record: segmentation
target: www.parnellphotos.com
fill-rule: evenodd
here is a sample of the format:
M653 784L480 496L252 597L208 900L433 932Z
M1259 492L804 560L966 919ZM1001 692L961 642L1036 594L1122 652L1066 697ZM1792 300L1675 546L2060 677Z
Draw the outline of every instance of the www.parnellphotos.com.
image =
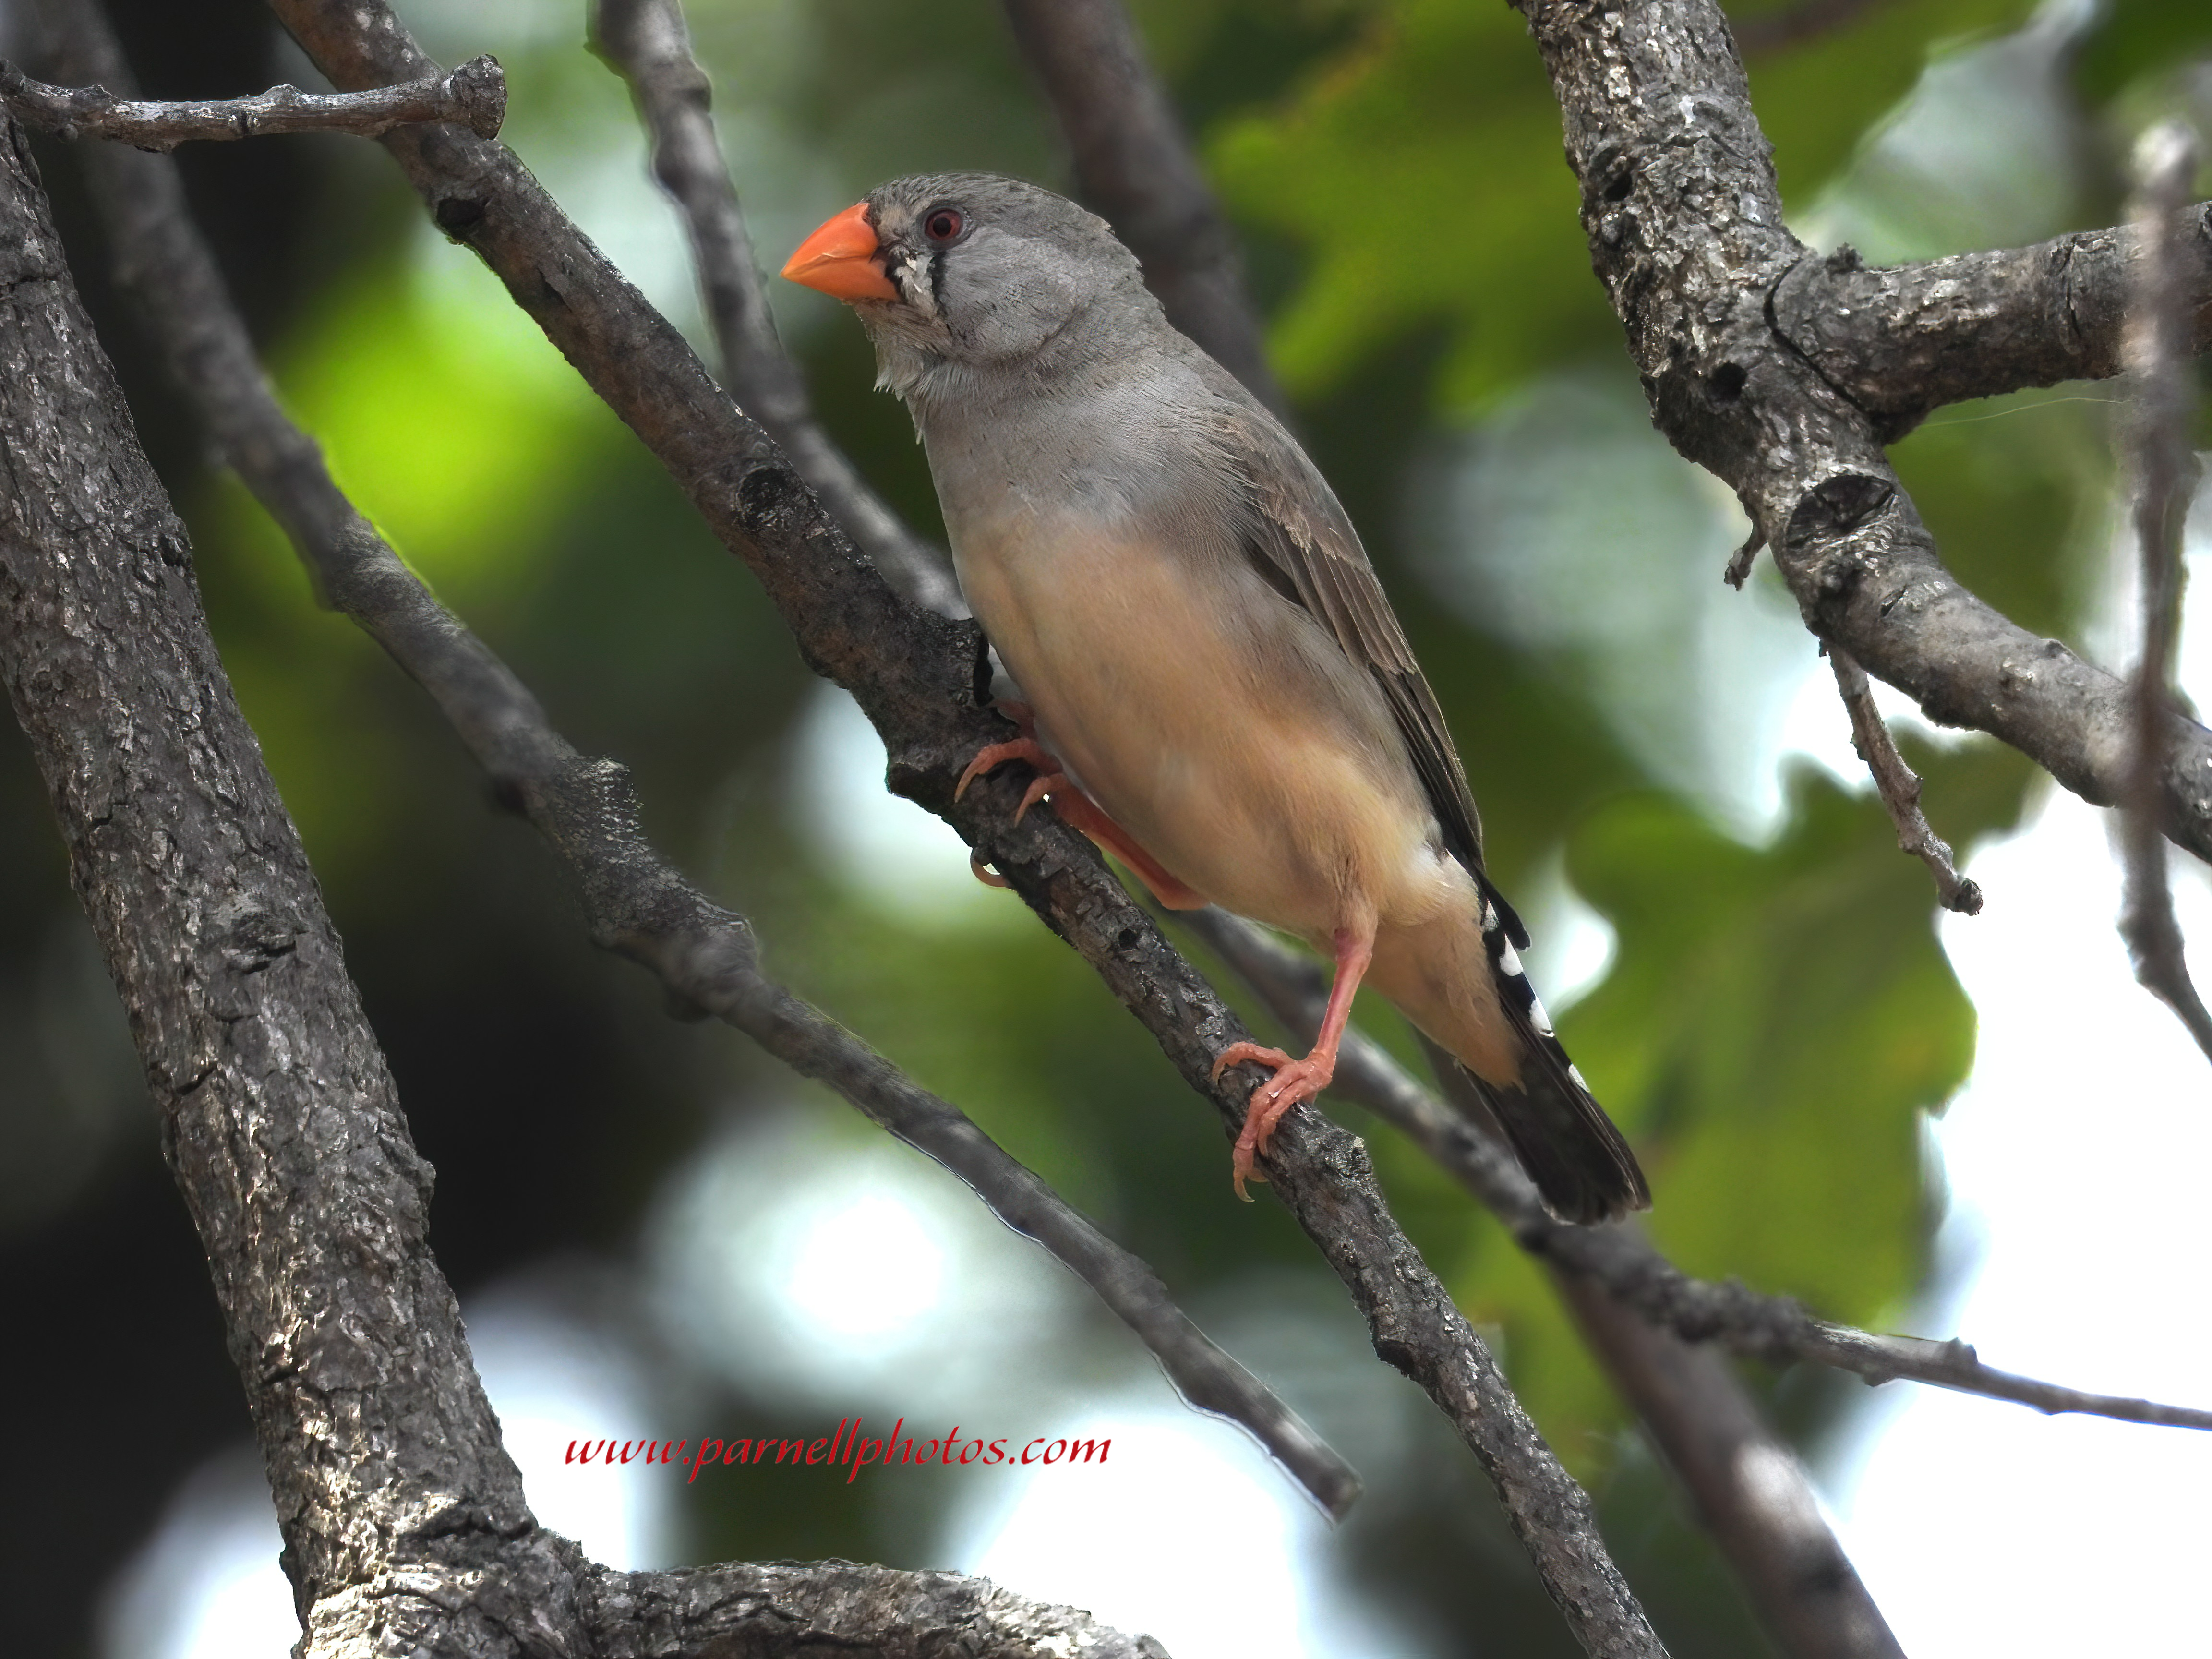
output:
M958 1425L938 1438L901 1437L905 1419L899 1419L888 1436L877 1439L860 1436L861 1419L843 1419L832 1436L812 1439L700 1437L693 1452L691 1440L571 1440L563 1463L627 1465L634 1461L688 1468L690 1483L709 1464L800 1463L845 1469L848 1485L867 1465L1054 1465L1108 1462L1111 1438L1035 1437L1015 1451L1009 1437L963 1437Z

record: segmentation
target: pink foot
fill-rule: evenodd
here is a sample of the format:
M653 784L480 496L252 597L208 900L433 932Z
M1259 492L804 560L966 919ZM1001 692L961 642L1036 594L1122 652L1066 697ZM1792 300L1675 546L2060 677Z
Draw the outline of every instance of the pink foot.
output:
M1024 798L1017 822L1028 806L1066 781L1058 762L1031 737L1026 735L1014 740L987 746L975 755L956 783L955 799L960 799L975 779L1009 762L1020 761L1030 766L1037 774Z
M1018 824L1031 806L1054 792L1072 787L1051 756L1032 738L1025 735L1019 739L985 748L974 757L956 785L955 799L961 799L975 779L1010 761L1021 761L1031 766L1038 774L1028 787L1013 819ZM970 871L985 886L1003 890L1011 884L971 854Z
M1304 1059L1296 1059L1281 1051L1250 1042L1240 1042L1224 1050L1215 1061L1210 1077L1217 1081L1223 1072L1235 1064L1257 1062L1275 1067L1273 1078L1255 1087L1249 1098L1244 1123L1235 1146L1232 1163L1232 1185L1239 1200L1251 1201L1244 1188L1248 1180L1266 1180L1255 1169L1255 1157L1263 1153L1278 1123L1294 1106L1314 1100L1333 1079L1334 1054L1319 1048Z

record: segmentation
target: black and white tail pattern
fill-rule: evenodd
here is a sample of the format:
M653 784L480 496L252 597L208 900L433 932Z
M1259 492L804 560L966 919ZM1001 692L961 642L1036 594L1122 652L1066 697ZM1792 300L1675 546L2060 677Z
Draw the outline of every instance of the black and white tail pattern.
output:
M1564 1222L1607 1222L1651 1205L1648 1184L1629 1147L1556 1037L1551 1021L1522 966L1518 952L1530 942L1525 928L1510 906L1483 878L1482 934L1501 1003L1523 1049L1520 1087L1494 1085L1469 1073L1551 1212Z

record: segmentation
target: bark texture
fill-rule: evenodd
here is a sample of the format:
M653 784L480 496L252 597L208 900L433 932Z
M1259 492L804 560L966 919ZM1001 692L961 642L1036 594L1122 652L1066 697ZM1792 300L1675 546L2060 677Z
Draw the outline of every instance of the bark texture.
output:
M903 1572L834 1561L799 1568L782 1564L733 1565L661 1573L605 1574L589 1585L583 1603L584 1623L598 1644L586 1650L596 1659L757 1659L858 1654L899 1659L1167 1659L1167 1650L1152 1638L1122 1636L1073 1609L1040 1607L1011 1595L988 1580L941 1572Z
M2130 226L2070 234L2025 248L1966 253L1900 267L1867 268L1848 247L1827 258L1801 258L1773 291L1773 325L1830 385L1870 416L1884 441L1893 440L1945 404L2120 373L2124 319L2143 262L2144 236ZM2179 244L2195 351L2212 347L2212 208L2189 209Z
M0 138L0 667L64 830L74 886L91 920L131 1024L161 1122L162 1146L205 1245L228 1337L267 1465L301 1609L396 1564L457 1573L533 1523L466 1353L455 1304L426 1246L431 1171L415 1150L301 847L229 690L204 622L185 532L144 459L39 195L22 129L7 119Z
M232 100L150 102L120 99L102 84L56 88L31 80L13 66L0 61L0 101L27 124L65 138L100 138L126 143L141 149L166 152L188 142L232 141L273 134L327 131L374 137L407 122L449 121L464 124L486 139L496 136L503 121L507 97L503 76L495 59L481 56L449 74L414 83L346 94L310 94L284 85L252 97Z

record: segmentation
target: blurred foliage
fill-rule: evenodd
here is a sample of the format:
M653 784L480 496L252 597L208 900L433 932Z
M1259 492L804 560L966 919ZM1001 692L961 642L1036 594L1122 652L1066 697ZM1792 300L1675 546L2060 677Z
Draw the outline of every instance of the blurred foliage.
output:
M1500 882L1542 914L1570 886L1616 933L1611 972L1560 1020L1564 1038L1644 1155L1657 1194L1652 1232L1687 1268L1802 1296L1838 1318L1896 1321L1921 1287L1936 1195L1917 1127L1965 1075L1974 1020L1935 941L1931 887L1864 790L1802 768L1758 835L1658 763L1593 669L1595 633L1534 635L1446 579L1474 543L1428 536L1408 504L1420 479L1479 463L1512 398L1565 381L1638 396L1585 252L1554 105L1520 15L1495 0L1150 0L1139 16L1240 228L1304 433L1365 534L1468 756ZM1275 1279L1326 1287L1326 1273L1278 1206L1232 1204L1218 1127L1084 966L1001 896L888 901L823 817L862 807L802 787L823 696L745 573L468 256L435 238L383 159L365 149L304 147L289 182L252 186L242 145L193 162L287 396L401 553L520 670L574 741L634 769L659 845L758 921L771 968L973 1115L1198 1304L1237 1308ZM435 1242L460 1291L577 1258L629 1262L646 1214L717 1122L810 1095L726 1032L672 1024L643 976L590 951L547 857L488 793L418 692L313 597L288 549L208 459L106 301L96 250L58 156L46 170L155 452L188 513L223 656L313 855L439 1187ZM133 1251L185 1249L112 1015L96 987L22 755L1 768L0 1170L39 1166L50 1181L0 1180L0 1233L23 1280L65 1259L106 1276L86 1315L170 1334L192 1387L131 1382L14 1401L64 1449L128 1417L161 1444L61 1559L46 1539L0 1554L81 1590L42 1652L82 1647L82 1595L149 1521L176 1473L240 1428L210 1314L181 1334L170 1280L117 1291ZM988 0L697 0L689 8L764 261L882 176L949 164L1065 181L1052 132ZM1535 1270L1456 1189L1390 1136L1370 1136L1402 1218L1502 1350L1530 1408L1599 1493L1608 1532L1680 1654L1763 1652L1707 1548L1640 1449ZM1896 449L1905 480L1961 578L2033 629L2079 638L2109 478L2099 398L2039 394L1939 415ZM1849 227L1903 175L1875 165L1911 138L1907 100L1931 54L1969 71L2026 0L1893 0L1753 58L1749 72L1792 216ZM651 186L623 90L580 47L580 16L547 0L479 9L448 3L406 9L445 58L495 51L514 90L508 141L651 294L701 337L680 237ZM1342 1538L1345 1558L1442 1650L1563 1651L1565 1639L1464 1458L1425 1415ZM2083 176L1986 233L2021 238L2110 209L2113 129L2186 92L2179 66L2208 44L2202 5L2122 0L2077 42L2051 94L2103 137ZM894 1504L814 1480L694 1492L699 1552L938 1560L949 1489L920 1487ZM832 431L918 526L937 528L923 461L849 319L817 295L775 296ZM187 52L163 8L125 8L155 93L224 94L280 77L258 8L224 5ZM1698 497L1664 514L1637 505L1592 559L1714 601L1728 505ZM2016 817L2029 769L1978 742L1918 751L1931 818L1961 850ZM1708 685L1694 641L1636 692L1706 731L1715 700L1789 700L1796 682ZM739 1379L691 1376L671 1387L802 1428ZM1307 1372L1285 1359L1273 1380L1329 1428ZM1795 674L1826 675L1784 619Z
M2192 71L2201 77L2203 59L2212 46L2212 12L2192 0L2112 0L2107 15L2083 51L2079 67L2079 82L2086 99L2100 103L2136 90L2142 83L2168 86Z
M1304 397L1322 392L1360 358L1409 326L1443 319L1450 333L1435 374L1446 403L1468 404L1567 355L1616 339L1618 325L1589 271L1574 179L1561 157L1559 112L1519 12L1455 0L1411 0L1374 8L1356 43L1311 68L1297 94L1279 107L1224 124L1209 143L1209 158L1229 204L1244 217L1294 241L1310 261L1306 276L1278 319L1273 342L1285 382ZM1845 161L1869 125L1909 91L1931 48L2026 16L2027 0L1920 0L1858 9L1842 27L1754 58L1751 85L1788 204L1802 203ZM1778 0L1746 15L1787 12L1796 0Z

